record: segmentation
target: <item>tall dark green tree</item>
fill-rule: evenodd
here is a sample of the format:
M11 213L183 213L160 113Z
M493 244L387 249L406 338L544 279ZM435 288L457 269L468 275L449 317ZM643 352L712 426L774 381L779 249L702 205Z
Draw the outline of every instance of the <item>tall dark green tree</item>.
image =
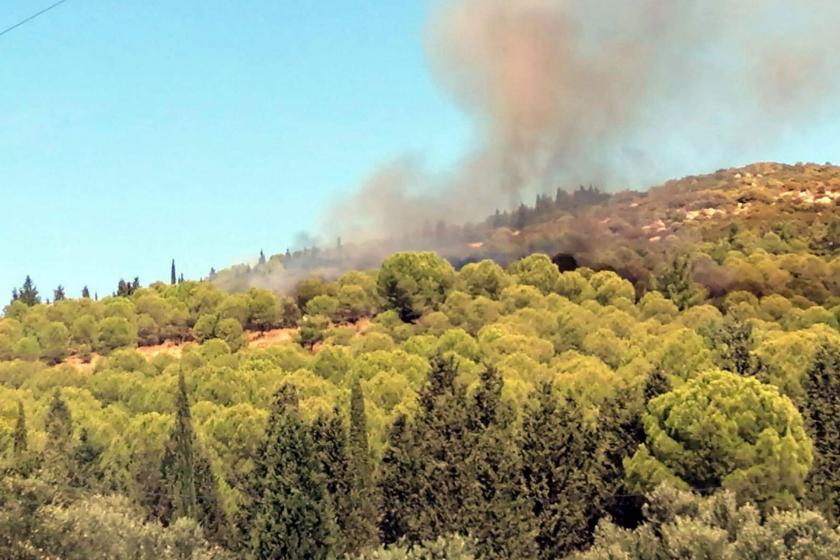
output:
M254 559L324 559L330 556L336 530L329 498L316 456L310 428L300 416L296 387L285 383L275 395L264 440L259 451L251 482L245 490L246 502L241 510L240 527L246 536L243 549Z
M351 385L350 422L348 449L351 485L347 515L344 522L346 543L349 550L358 551L378 544L377 523L379 502L374 480L374 467L368 440L367 421L364 396L359 378L357 376Z
M427 381L419 393L419 408L412 423L399 420L392 431L383 464L381 487L383 503L382 536L387 543L403 537L412 542L420 542L453 532L464 532L466 523L460 511L471 486L464 468L468 452L466 445L467 425L467 401L465 387L456 382L457 365L454 359L437 357L432 360L432 368Z
M625 484L624 459L631 456L645 440L645 432L641 416L646 403L651 399L670 390L670 383L666 375L656 370L648 379L640 394L635 388L619 388L614 396L603 403L600 408L597 430L600 452L604 462L600 467L603 485L600 491L605 504L605 510L618 525L633 527L643 520L642 508L645 497L628 491Z
M314 446L314 452L335 517L337 532L332 550L339 555L350 551L347 541L350 536L347 525L349 514L352 509L351 498L352 485L348 449L348 431L337 407L329 414L322 414L315 421L312 427L312 434Z
M13 451L17 459L21 459L28 450L28 436L26 424L25 410L22 402L18 401L18 408L13 437Z
M125 281L124 279L120 279L118 283L118 287L114 294L117 297L127 297L131 295L131 291L130 284Z
M468 431L466 444L469 453L463 466L471 485L462 505L462 514L467 531L476 542L480 557L490 559L537 558L535 518L525 495L521 460L513 434L514 410L501 400L503 381L496 369L487 368L481 375L479 384L468 402Z
M79 439L72 452L72 456L74 468L72 475L71 483L74 487L83 488L90 490L96 490L100 488L103 478L103 473L100 464L100 458L103 451L91 441L88 430L83 427L79 432Z
M90 294L88 286L85 285L82 290L81 297L85 299L90 299Z
M198 519L198 508L197 504L195 452L196 442L183 372L179 372L175 419L161 464L161 476L170 489L170 495L165 497L166 501L163 510L164 521L170 522L182 517Z
M50 403L46 419L46 427L47 439L44 451L42 470L42 477L46 480L62 487L69 485L72 469L72 462L73 432L71 411L61 396L60 391L56 390Z
M218 541L224 538L227 522L218 490L218 480L213 471L211 462L206 451L198 440L192 424L191 412L183 372L179 372L175 422L165 449L160 468L160 477L166 490L162 494L162 502L158 507L160 516L164 522L171 523L182 517L188 517L196 520L205 528L205 532L209 538Z
M667 375L662 370L657 368L649 375L643 387L643 396L645 403L652 399L671 390L671 383Z
M177 283L177 279L175 261L176 260L172 259L171 266L170 277L170 281L171 285L175 285Z
M588 543L609 491L604 485L605 461L598 441L599 437L596 429L586 423L583 409L573 400L559 398L551 384L541 384L531 399L536 403L524 416L521 439L521 450L525 491L539 530L537 538L541 558L548 559L560 558Z
M697 285L692 281L690 258L686 255L678 255L654 278L654 287L675 304L680 310L684 310L695 301L699 294Z
M13 292L13 299L21 302L29 306L32 306L41 303L41 299L38 292L37 288L29 275L27 275L21 288L16 291L16 298L15 296L15 292Z
M730 317L726 319L721 327L714 333L713 340L718 353L721 368L742 375L753 375L757 369L757 365L751 352L754 345L752 324L748 321L739 320Z
M395 543L405 535L417 532L418 521L410 513L420 508L420 498L424 480L420 473L424 460L415 444L415 436L408 419L403 413L395 418L388 435L388 443L382 458L378 488L382 503L380 526L381 539L386 543Z
M805 421L814 445L814 463L807 480L808 500L812 506L822 511L827 517L835 522L840 519L840 422L840 346L826 343L818 348L808 372L804 385L807 396L804 413Z
M55 288L54 293L53 301L56 302L66 299L65 288L61 285L60 285Z
M203 529L204 534L208 540L221 545L227 544L230 530L228 517L225 511L219 489L219 480L213 468L207 449L199 442L196 448L195 467L195 473L196 495L198 511L198 519Z

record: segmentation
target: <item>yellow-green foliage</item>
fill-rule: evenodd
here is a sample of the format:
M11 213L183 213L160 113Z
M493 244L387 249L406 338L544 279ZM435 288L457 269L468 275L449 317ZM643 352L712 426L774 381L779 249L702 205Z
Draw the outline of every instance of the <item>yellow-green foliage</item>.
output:
M457 273L435 254L405 254L390 257L379 273L349 273L336 282L312 281L299 285L297 299L305 313L301 337L257 349L245 345L248 332L286 326L297 320L295 303L260 289L230 295L205 282L143 288L128 298L63 301L53 305L10 306L0 328L0 452L9 448L18 399L27 409L31 448L43 449L45 412L54 388L62 388L78 430L85 426L93 442L102 448L101 464L108 486L133 497L156 467L171 423L178 372L185 372L197 430L222 478L226 504L236 504L235 490L250 473L273 393L285 381L297 385L303 414L310 419L337 406L346 413L352 381L359 377L365 395L371 444L375 455L381 455L389 427L398 414L412 414L432 356L440 354L457 358L459 380L472 390L484 365L495 366L505 381L503 396L519 416L537 384L550 380L561 393L578 400L593 419L610 398L631 393L629 414L641 414L641 392L654 369L665 375L675 392L651 402L646 421L649 441L631 463L638 481L689 480L698 469L713 469L709 479L742 491L744 496L773 503L787 503L797 495L811 458L795 403L803 398L802 380L815 347L824 340L838 340L836 307L817 306L801 297L733 291L725 298L680 309L658 292L649 292L637 301L633 286L614 272L585 270L560 273L546 255L533 255L504 268L488 261L467 266ZM724 320L721 310L752 324L756 379L744 380L719 371L714 339ZM141 323L149 336L176 341L196 337L200 340L148 359L133 349ZM91 363L48 365L84 346L104 353ZM828 275L818 263L797 257L783 264L789 269ZM780 480L772 489L756 494L751 486L765 487L755 468L776 472ZM791 459L787 466L755 462L763 454ZM693 456L690 442L715 451L711 456ZM668 431L678 416L690 433ZM766 253L752 257L755 268L774 256Z

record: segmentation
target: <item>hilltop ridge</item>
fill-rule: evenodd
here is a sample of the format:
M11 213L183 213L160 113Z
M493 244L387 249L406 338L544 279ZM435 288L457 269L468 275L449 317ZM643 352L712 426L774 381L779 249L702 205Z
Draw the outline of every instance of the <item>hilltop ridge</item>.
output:
M713 243L743 230L762 237L771 234L767 241L819 236L808 250L832 254L840 243L840 226L835 212L840 204L840 167L828 164L787 164L764 162L671 180L644 191L628 190L608 194L590 186L537 196L535 203L492 215L478 224L419 224L414 236L327 248L311 247L272 256L264 264L235 266L221 271L213 278L222 287L235 291L254 286L288 291L300 279L311 274L333 279L350 268L364 269L376 267L383 257L398 250L436 250L456 266L489 258L503 265L536 251L563 258L567 266L587 266L597 270L613 270L634 283L640 292L650 288L650 272L662 260L689 250L697 243Z

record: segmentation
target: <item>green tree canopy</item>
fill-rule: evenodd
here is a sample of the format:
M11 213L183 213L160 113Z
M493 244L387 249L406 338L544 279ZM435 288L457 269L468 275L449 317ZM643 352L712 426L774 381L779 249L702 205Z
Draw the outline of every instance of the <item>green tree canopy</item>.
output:
M804 481L812 462L812 444L805 431L802 418L792 402L775 388L753 379L722 371L710 371L650 401L644 419L646 442L626 464L627 475L632 487L649 490L665 479L707 494L721 487L735 491L741 501L752 501L766 508L793 506L804 491Z
M454 271L449 263L434 253L428 252L418 253L397 253L388 258L382 263L377 280L379 293L385 301L387 308L395 310L403 321L414 321L426 311L434 309L444 301L448 291L454 283L455 275Z

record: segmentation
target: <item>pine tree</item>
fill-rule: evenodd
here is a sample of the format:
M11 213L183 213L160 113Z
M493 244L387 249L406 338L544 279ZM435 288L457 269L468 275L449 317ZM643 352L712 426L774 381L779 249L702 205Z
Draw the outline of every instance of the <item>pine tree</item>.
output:
M53 300L55 302L61 301L66 299L65 291L63 286L59 284L54 291L54 295Z
M462 514L467 530L476 541L479 557L491 559L537 558L535 519L524 493L521 458L514 443L513 426L515 414L512 408L501 400L503 380L496 370L488 368L481 374L480 383L469 401L468 412L468 438L466 444L470 452L464 464L471 486L462 505Z
M22 287L18 291L16 300L20 301L28 306L32 306L41 303L41 299L38 293L37 287L34 284L29 275L27 275Z
M296 387L285 383L275 395L264 440L259 451L251 482L245 492L247 503L243 506L239 525L245 536L244 548L257 560L283 558L325 559L330 556L335 531L333 514L323 479L320 473L309 428L300 415Z
M537 404L524 415L521 439L521 450L525 490L539 529L537 541L542 559L562 558L572 551L588 543L609 490L603 486L604 460L598 444L598 433L586 424L584 410L572 400L561 400L555 393L551 384L541 384L531 399Z
M691 272L691 263L689 257L684 255L677 255L671 262L654 280L654 287L674 303L680 310L684 310L696 300L699 294L697 285L693 282Z
M28 451L28 437L24 407L22 402L18 400L18 412L15 425L13 437L13 450L15 457L19 459Z
M376 521L378 517L378 502L374 480L374 467L368 441L367 422L364 397L360 382L357 376L351 385L350 422L348 449L351 486L348 507L344 523L345 541L348 550L355 552L378 545L378 539Z
M90 293L88 288L89 287L85 285L83 288L81 296L85 299L90 299Z
M503 225L503 221L501 213L497 207L493 216L490 221L493 228L498 228Z
M814 463L807 480L808 500L812 506L819 509L832 521L840 520L840 426L837 421L840 417L840 346L825 343L817 349L804 384L807 397L804 408L806 424L814 445Z
M516 213L514 217L513 228L517 230L521 230L527 225L528 221L528 209L524 203L520 203L519 207L517 208Z
M171 275L170 282L171 280L171 285L175 285L177 283L177 279L175 261L176 260L172 259L171 266Z
M195 435L192 424L191 415L183 372L179 372L175 420L164 454L161 466L161 474L171 491L170 495L165 497L166 502L163 508L164 521L173 522L183 516L198 520L198 511L196 487Z

